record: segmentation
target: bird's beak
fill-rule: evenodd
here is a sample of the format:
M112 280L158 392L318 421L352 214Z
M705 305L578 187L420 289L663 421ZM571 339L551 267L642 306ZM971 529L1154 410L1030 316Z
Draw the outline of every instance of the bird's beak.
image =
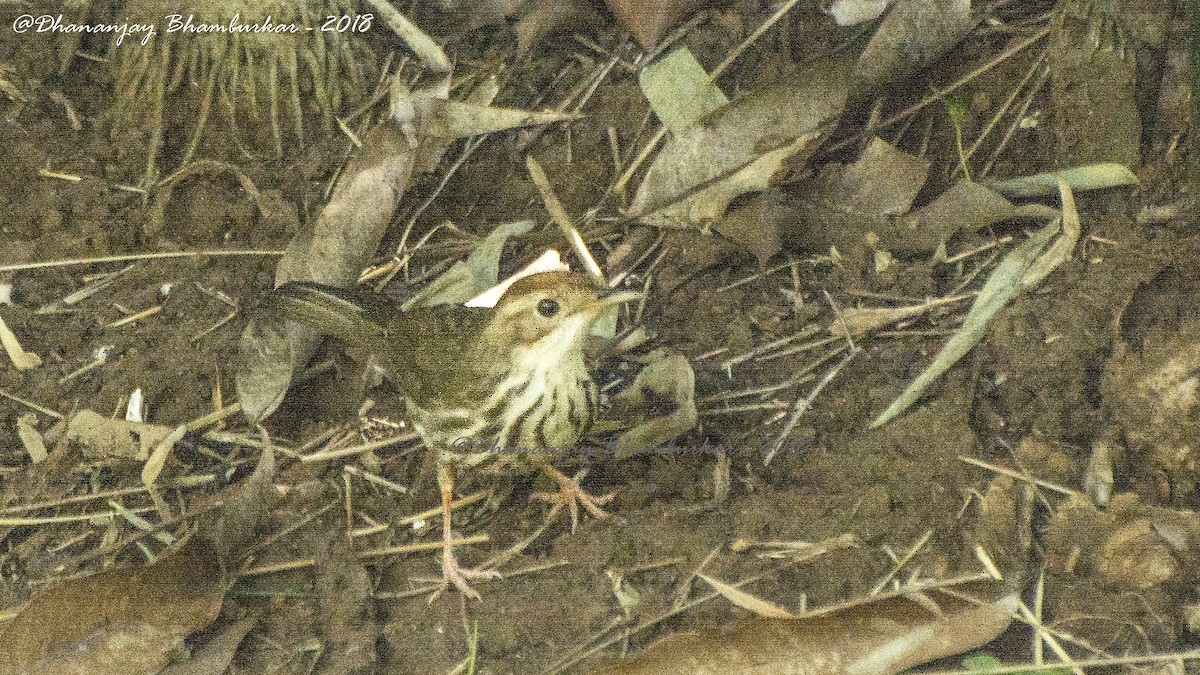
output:
M642 293L617 288L613 288L602 291L598 297L599 306L604 307L618 305L629 302L640 300L644 297Z

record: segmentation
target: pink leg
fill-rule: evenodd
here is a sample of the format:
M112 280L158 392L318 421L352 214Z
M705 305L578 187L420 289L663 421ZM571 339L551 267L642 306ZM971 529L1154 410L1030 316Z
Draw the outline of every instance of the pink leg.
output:
M443 516L443 549L442 562L443 588L453 585L466 597L478 600L482 597L468 583L468 579L491 579L500 578L500 574L493 570L464 569L459 563L454 555L451 540L451 503L453 496L453 477L449 470L439 467L438 476L441 492Z

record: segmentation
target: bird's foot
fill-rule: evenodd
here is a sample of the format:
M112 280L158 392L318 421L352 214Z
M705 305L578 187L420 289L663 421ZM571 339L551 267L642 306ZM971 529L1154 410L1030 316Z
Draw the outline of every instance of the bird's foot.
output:
M473 579L501 579L501 574L494 570L463 568L451 551L447 550L443 553L442 562L442 569L443 581L441 587L429 598L430 604L442 592L451 586L455 588L466 597L471 599L480 600L481 596L468 582Z
M580 485L578 479L570 477L550 466L544 466L545 473L559 484L559 492L555 493L538 492L533 494L532 498L551 503L552 507L549 514L549 518L553 518L564 506L568 507L570 513L572 525L572 532L576 531L579 519L579 506L581 505L596 518L601 519L609 518L609 514L600 507L615 498L615 493L611 493L601 496L594 496L583 489Z

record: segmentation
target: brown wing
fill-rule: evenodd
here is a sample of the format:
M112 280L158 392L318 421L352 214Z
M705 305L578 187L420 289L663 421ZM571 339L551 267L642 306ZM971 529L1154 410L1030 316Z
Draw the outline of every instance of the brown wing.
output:
M479 335L492 310L448 305L404 311L374 296L366 296L328 285L305 281L292 281L274 290L264 298L259 310L285 319L309 323L331 336L375 354L399 388L415 403L423 408L436 401L451 405L469 405L478 394L477 383L485 369L467 357L472 338Z
M419 407L428 408L434 405L475 408L485 388L484 381L488 368L473 358L473 341L478 338L492 313L490 309L465 307L454 305L442 305L434 308L416 308L393 314L386 325L385 338L393 355L391 360L383 359L403 392Z

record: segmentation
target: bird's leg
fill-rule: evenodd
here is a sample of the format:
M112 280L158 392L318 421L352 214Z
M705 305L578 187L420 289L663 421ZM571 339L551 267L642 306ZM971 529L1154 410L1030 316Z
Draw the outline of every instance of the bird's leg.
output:
M564 506L568 507L571 517L573 533L576 529L579 518L579 504L596 518L601 519L608 518L609 514L599 507L609 502L615 497L615 493L599 496L594 496L584 490L577 479L568 476L547 464L542 467L546 474L559 484L559 493L534 493L531 497L553 504L549 516L552 517Z
M442 560L443 588L452 585L468 598L481 599L481 595L468 584L468 579L477 578L491 579L500 577L499 573L493 570L463 569L454 555L451 539L451 504L453 497L453 470L439 462L437 472L442 504L443 518L443 553Z

